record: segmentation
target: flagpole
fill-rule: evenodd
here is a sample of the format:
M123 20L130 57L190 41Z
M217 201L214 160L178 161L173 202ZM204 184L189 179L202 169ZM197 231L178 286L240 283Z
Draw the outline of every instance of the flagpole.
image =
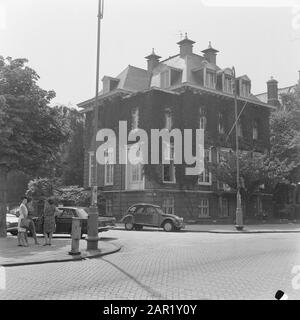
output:
M236 68L232 67L233 81L234 83L233 87L234 91L234 96L235 118L235 131L236 153L236 171L237 169L236 176L237 191L236 198L236 224L235 226L238 231L242 231L243 229L243 215L241 202L240 185L240 177L239 156L239 147L238 126L238 112L237 101L236 74L235 69Z
M104 0L98 0L98 11L97 42L97 48L96 71L96 88L94 106L94 115L93 134L93 138L92 147L94 151L94 170L92 178L92 185L91 204L89 209L88 220L88 229L87 246L87 250L97 250L99 237L98 236L98 202L97 198L98 194L97 175L97 167L96 150L97 148L96 137L98 129L98 116L99 112L98 108L99 88L99 78L100 56L100 45L101 25L101 21L103 17Z

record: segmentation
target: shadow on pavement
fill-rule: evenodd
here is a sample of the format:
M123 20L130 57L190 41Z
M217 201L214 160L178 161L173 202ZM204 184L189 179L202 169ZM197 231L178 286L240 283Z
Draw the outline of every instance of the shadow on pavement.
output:
M118 270L132 280L139 286L156 298L158 298L164 300L165 300L165 297L159 292L146 285L139 281L133 276L115 264L103 258L100 259L106 262Z

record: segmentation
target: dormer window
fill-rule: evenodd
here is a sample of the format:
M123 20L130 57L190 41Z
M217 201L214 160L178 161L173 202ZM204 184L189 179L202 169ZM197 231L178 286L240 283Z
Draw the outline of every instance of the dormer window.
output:
M139 122L139 110L138 108L134 108L132 111L132 115L131 113L132 119L132 123L131 121L132 126L132 130L134 130L138 128Z
M104 76L102 80L103 84L103 93L105 94L110 92L117 88L120 80L117 78L113 78L108 76Z
M247 97L250 95L250 81L245 80L241 79L240 88L240 96Z
M170 75L169 70L166 70L160 73L160 78L161 88L168 88L170 85Z
M170 71L171 72L170 77L170 85L172 86L178 84L180 84L182 81L182 71L180 70L175 69L171 68Z
M215 72L208 70L206 71L205 86L209 88L215 89L216 83L216 77Z
M233 93L232 82L232 77L229 76L225 74L224 76L223 91L229 93Z

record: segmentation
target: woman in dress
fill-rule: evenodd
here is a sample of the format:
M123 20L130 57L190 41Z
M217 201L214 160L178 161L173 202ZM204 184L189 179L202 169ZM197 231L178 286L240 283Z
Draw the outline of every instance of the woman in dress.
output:
M55 218L57 211L57 209L52 199L48 199L45 204L44 212L43 217L43 230L44 232L45 242L44 246L48 246L47 245L51 246L51 243L52 237L56 227L55 222Z

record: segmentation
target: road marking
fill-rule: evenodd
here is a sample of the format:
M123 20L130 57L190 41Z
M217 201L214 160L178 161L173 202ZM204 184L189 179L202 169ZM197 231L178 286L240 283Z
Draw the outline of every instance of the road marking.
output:
M6 288L6 271L4 267L0 267L0 290L5 290Z

